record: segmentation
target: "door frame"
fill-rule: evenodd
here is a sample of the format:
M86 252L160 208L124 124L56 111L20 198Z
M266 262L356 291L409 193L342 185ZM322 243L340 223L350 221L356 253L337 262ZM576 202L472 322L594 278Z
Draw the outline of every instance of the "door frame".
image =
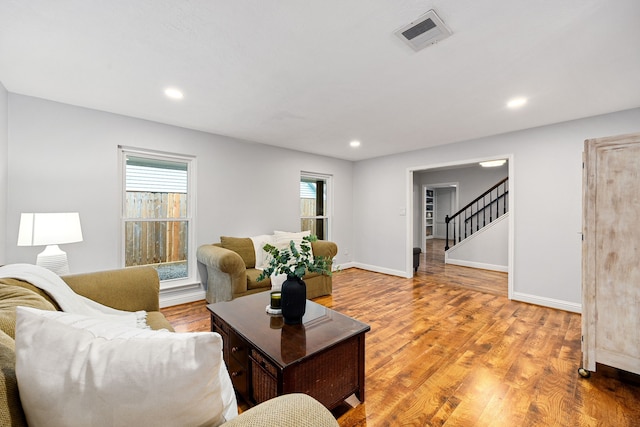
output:
M453 211L457 211L459 204L459 195L458 190L459 182L444 182L446 183L426 184L422 184L422 230L426 229L426 189L434 189L434 207L435 205L433 221L433 238L438 238L436 235L437 224L436 220L438 207L436 194L438 189L445 188L454 188L454 198L452 201ZM421 233L420 246L422 251L425 251L426 238Z
M514 263L514 230L516 217L515 200L515 169L514 154L509 154L496 155L449 162L410 167L406 169L406 212L410 213L414 213L414 172L423 172L431 169L476 164L483 161L493 160L499 158L504 158L508 159L509 194L508 199L509 208L508 227L509 232L508 241L508 298L512 299L514 286L513 281L515 276L514 272L515 268ZM406 262L405 271L405 278L412 278L414 275L413 264L413 244L414 234L413 214L405 216L406 233L405 238L406 245L405 258ZM421 195L420 200L422 201L425 196Z

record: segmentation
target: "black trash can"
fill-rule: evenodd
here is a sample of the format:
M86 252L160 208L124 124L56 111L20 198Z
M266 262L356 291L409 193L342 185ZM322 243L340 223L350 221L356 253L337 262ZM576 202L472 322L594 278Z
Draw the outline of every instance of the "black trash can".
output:
M413 249L413 262L414 272L417 272L419 266L420 260L421 248L415 247Z

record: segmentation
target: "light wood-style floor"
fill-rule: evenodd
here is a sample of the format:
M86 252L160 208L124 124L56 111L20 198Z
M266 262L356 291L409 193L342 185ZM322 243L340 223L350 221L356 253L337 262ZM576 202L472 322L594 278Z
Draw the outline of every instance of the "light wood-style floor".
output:
M507 300L507 274L443 264L444 255L442 241L434 240L422 255L420 268L412 280L355 269L348 269L334 274L334 295L315 299L319 303L367 323L372 327L366 338L366 402L353 407L346 404L333 411L341 427L375 426L640 426L640 377L600 365L588 380L577 375L581 360L580 337L580 315ZM163 309L177 331L210 331L209 318L204 301Z

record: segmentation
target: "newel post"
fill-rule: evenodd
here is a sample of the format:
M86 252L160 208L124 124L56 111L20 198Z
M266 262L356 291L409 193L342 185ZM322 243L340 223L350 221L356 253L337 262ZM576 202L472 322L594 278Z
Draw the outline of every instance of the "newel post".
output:
M445 220L446 228L445 226L446 232L446 241L445 250L448 250L449 248L449 225L450 219L448 215L445 216Z

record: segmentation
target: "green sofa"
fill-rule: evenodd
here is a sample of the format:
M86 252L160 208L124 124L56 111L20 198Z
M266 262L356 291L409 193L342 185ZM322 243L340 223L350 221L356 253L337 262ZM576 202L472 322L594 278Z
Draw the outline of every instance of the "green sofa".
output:
M75 292L105 305L122 310L130 311L147 310L147 322L152 329L167 329L173 331L171 325L160 311L159 304L159 280L156 271L149 267L137 267L110 271L64 276L64 280ZM15 340L16 305L24 306L47 310L59 310L58 305L44 292L24 281L13 279L0 279L0 426L27 426L20 399L18 385L15 374ZM331 413L318 402L306 395L293 394L272 399L241 414L236 418L223 425L228 426L329 426L334 427L338 425Z
M250 238L231 238L222 236L221 242L203 245L198 248L197 255L199 273L206 290L206 298L209 303L228 301L239 297L269 290L273 287L269 278L258 282L257 278L263 272L255 266L256 261L254 244ZM303 278L306 284L308 300L314 298L332 293L332 276L308 272ZM337 254L338 248L334 242L319 240L311 242L313 257L322 256L330 259L329 268L331 268L333 259Z

